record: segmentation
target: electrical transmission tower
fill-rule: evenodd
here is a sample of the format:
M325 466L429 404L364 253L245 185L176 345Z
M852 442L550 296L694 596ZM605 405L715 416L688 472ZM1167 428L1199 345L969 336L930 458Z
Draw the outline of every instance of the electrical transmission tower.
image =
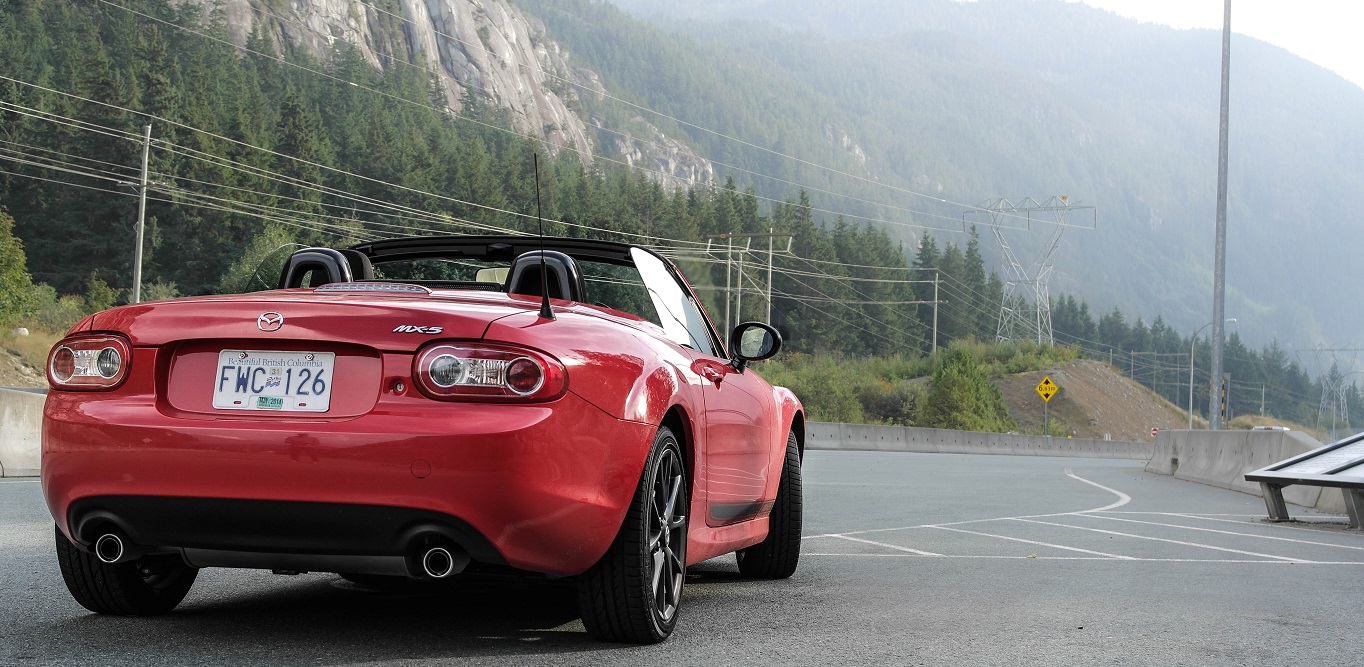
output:
M1321 428L1323 418L1328 410L1332 412L1330 434L1334 439L1337 426L1337 417L1348 431L1350 425L1349 420L1347 395L1345 391L1346 385L1343 376L1335 377L1329 373L1322 376L1323 392L1321 398L1317 423L1317 428Z
M988 201L978 209L965 213L964 222L981 221L989 225L998 244L1002 258L1007 264L1004 289L997 329L997 341L1034 341L1040 344L1054 344L1048 282L1053 269L1061 238L1068 227L1097 228L1097 213L1095 207L1072 204L1067 196L1054 196L1041 203L1030 197L1016 200L1000 199ZM1047 239L1034 263L1026 265L1005 238L1004 229L1011 229L1032 232L1034 223L1051 226ZM1090 223L1083 225L1070 224L1071 214L1089 215Z
M1331 348L1317 347L1312 349L1297 351L1315 353L1318 367L1320 371L1319 377L1322 384L1322 390L1316 427L1320 430L1328 412L1331 414L1330 427L1330 437L1335 440L1337 427L1342 424L1348 432L1350 426L1348 407L1347 378L1362 371L1353 370L1346 372L1340 372L1338 353L1350 353L1348 366L1353 367L1357 354L1363 350L1359 348ZM1326 365L1322 354L1330 353L1330 365Z

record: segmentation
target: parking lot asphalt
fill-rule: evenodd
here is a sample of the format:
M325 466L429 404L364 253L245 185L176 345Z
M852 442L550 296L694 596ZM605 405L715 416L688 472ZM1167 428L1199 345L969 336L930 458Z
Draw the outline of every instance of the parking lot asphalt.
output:
M62 584L52 545L52 524L35 480L0 480L0 664L178 665L182 664L385 665L467 664L634 665L639 664L1156 665L1355 664L1364 651L1364 604L1359 603L1364 570L1364 533L1346 530L1342 519L1293 508L1302 523L1265 524L1263 502L1256 497L1145 473L1141 462L1059 458L811 451L806 458L806 534L800 568L789 581L757 581L740 577L731 555L690 567L679 629L667 643L647 648L596 643L584 634L568 582L489 578L460 580L449 586L375 591L324 573L282 577L259 571L206 570L176 612L156 618L120 618L91 615L72 600Z

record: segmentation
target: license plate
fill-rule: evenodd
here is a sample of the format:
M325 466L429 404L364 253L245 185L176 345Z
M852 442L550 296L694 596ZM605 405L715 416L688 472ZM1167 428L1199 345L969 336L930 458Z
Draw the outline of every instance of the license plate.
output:
M325 412L329 410L335 360L335 353L243 350L221 350L219 357L213 393L213 407L219 409L288 412Z

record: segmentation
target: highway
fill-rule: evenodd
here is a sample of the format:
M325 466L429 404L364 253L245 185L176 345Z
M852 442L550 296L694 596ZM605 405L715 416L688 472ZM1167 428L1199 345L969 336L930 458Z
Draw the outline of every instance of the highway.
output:
M695 665L1176 665L1345 664L1364 652L1364 605L1358 602L1364 570L1364 533L1344 529L1344 519L1293 508L1299 524L1264 524L1264 503L1256 497L1143 472L1143 462L1068 458L813 451L806 458L806 535L800 569L791 580L771 582L740 578L731 555L691 567L679 627L668 643L647 647L605 645L587 638L576 615L572 586L563 580L465 579L443 588L366 589L325 573L283 576L258 571L206 570L179 610L159 618L119 618L91 615L71 600L62 583L52 546L52 525L35 480L0 480L0 664L184 665L674 664Z

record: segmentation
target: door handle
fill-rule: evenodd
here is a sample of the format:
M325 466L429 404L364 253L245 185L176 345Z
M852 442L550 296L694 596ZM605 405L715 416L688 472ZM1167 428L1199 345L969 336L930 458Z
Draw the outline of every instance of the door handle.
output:
M700 375L706 380L718 384L723 380L723 374L714 368L709 366L703 366L700 371Z

